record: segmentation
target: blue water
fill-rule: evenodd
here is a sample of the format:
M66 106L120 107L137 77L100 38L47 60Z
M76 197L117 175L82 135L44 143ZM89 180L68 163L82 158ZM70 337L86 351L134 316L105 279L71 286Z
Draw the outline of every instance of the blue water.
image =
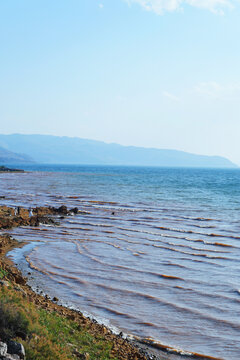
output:
M14 206L65 205L69 207L77 206L81 211L78 215L62 219L59 227L20 228L13 231L15 237L39 245L25 251L26 264L32 268L33 276L45 290L64 301L126 332L142 337L150 337L164 344L190 351L230 360L240 358L239 334L240 328L240 224L239 220L240 200L240 170L145 168L141 167L57 166L34 165L25 168L31 172L21 174L0 174L0 195L5 197L0 203Z

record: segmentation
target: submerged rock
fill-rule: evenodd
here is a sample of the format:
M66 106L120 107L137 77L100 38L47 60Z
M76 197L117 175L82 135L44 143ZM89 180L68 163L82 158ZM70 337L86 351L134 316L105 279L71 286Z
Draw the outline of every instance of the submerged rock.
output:
M78 209L79 208L75 207L71 209L70 212L76 214L78 213Z
M57 213L62 214L66 214L64 215L68 214L68 210L66 206L63 205L61 206L57 209L56 208Z
M58 208L53 207L49 207L49 211L50 210L52 214L57 215L66 215L77 214L79 211L77 207L71 208L73 209L68 210L67 206L63 205Z
M32 226L39 226L41 224L47 224L56 225L57 223L51 218L45 216L35 215L30 218L29 225Z

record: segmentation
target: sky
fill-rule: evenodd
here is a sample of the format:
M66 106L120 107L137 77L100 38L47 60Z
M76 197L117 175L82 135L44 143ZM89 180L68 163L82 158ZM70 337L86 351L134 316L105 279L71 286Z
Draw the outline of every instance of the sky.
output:
M63 136L72 136L138 146L174 149L200 154L225 156L240 166L240 0L33 0L0 0L0 133L49 134Z

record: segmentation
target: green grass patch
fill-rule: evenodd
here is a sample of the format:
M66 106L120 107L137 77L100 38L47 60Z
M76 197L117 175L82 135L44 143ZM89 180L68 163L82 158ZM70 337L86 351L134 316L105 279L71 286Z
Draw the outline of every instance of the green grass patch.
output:
M117 360L117 358L111 357L111 353L112 343L107 341L101 336L92 336L86 329L82 329L77 323L62 316L54 312L49 312L43 309L38 309L34 304L29 303L27 299L15 291L6 287L0 287L0 332L3 339L11 338L19 341L24 345L26 352L26 356L28 360L68 360L78 358L73 354L77 352L82 353L88 352L91 360L105 360L112 359Z
M8 273L6 270L0 267L0 279L3 279L7 277Z

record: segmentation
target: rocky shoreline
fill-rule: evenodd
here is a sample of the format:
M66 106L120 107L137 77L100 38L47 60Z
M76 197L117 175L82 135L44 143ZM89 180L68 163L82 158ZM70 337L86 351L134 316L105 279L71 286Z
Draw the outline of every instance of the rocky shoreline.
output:
M27 279L23 277L21 273L5 255L12 249L24 245L24 243L20 243L7 234L0 235L0 263L1 271L6 275L0 284L0 288L8 287L10 283L14 284L15 290L19 292L31 303L39 309L43 309L49 312L54 312L75 322L82 328L86 328L91 335L96 336L102 335L106 341L110 341L112 344L111 354L113 358L125 360L145 360L149 358L141 349L135 346L128 341L120 336L114 335L109 329L102 325L85 317L79 312L64 307L57 304L57 298L50 299L47 295L43 296L34 292L27 284ZM57 208L50 207L48 208L39 207L31 210L33 215L29 217L29 210L22 208L17 210L18 212L16 215L16 209L4 206L0 206L0 230L9 229L18 226L37 226L41 223L48 224L56 224L56 222L50 215L56 215L65 216L69 214L76 213L77 208L69 210L64 206ZM80 352L76 357L73 353L73 358L91 359L87 355L80 357ZM0 333L0 341L2 340ZM5 350L6 348L3 344Z
M194 359L215 359L210 357L206 357L199 354L184 354L180 355L165 346L153 344L150 340L138 341L138 339L132 340L123 338L121 333L118 335L113 334L111 330L95 321L85 317L79 312L57 304L58 299L54 296L52 300L46 295L44 296L36 293L27 285L27 279L23 277L21 273L5 255L12 249L16 247L22 247L25 243L17 241L7 234L2 234L0 237L0 266L2 274L4 274L0 283L0 290L9 286L9 284L14 284L12 289L21 294L30 303L38 309L43 309L50 313L56 313L61 317L68 319L78 324L79 328L85 329L94 337L102 336L107 341L111 343L111 358L123 360L142 360L157 359L161 360ZM9 229L19 226L39 226L39 224L46 224L57 225L56 214L59 220L64 216L76 214L80 211L76 208L68 210L66 206L62 206L58 208L52 207L38 207L31 209L19 208L12 208L5 206L0 206L0 230ZM78 349L74 348L72 354L73 359L78 358L87 360L90 359L89 354L82 354ZM0 341L4 340L0 332ZM4 351L7 347L3 345ZM13 339L7 339L9 342ZM15 357L9 358L9 360Z
M0 173L2 172L6 173L4 172L24 172L24 170L12 168L9 168L4 166L0 166Z

